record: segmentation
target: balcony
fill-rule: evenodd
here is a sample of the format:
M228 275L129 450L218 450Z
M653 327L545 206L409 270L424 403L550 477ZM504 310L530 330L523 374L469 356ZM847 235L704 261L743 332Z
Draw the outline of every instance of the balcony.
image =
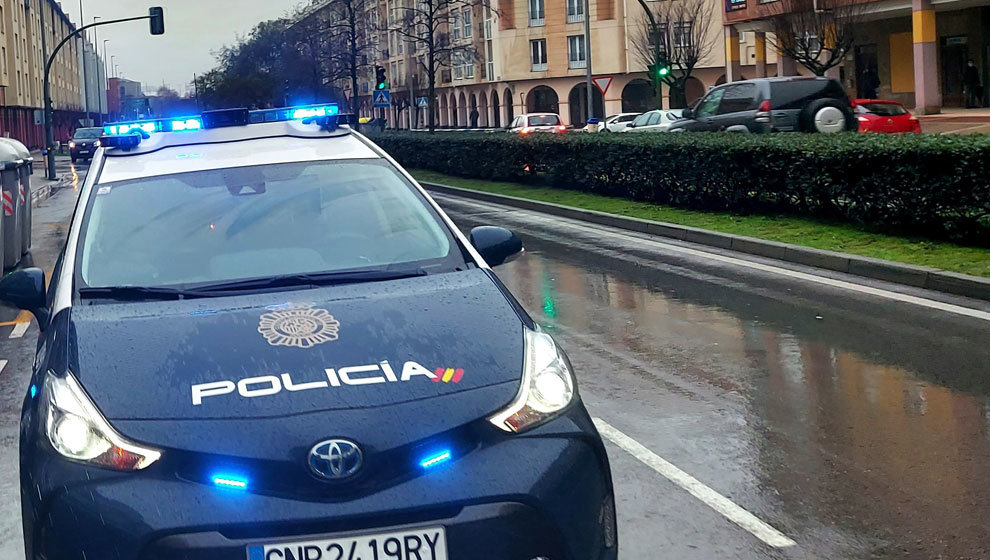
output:
M545 20L543 17L537 18L530 17L529 23L529 27L541 27L545 26Z
M587 60L568 60L568 69L583 69L587 67Z
M547 71L547 62L541 63L531 63L531 72L543 72Z
M578 14L568 14L566 17L566 23L576 23L584 21L584 16L583 12Z

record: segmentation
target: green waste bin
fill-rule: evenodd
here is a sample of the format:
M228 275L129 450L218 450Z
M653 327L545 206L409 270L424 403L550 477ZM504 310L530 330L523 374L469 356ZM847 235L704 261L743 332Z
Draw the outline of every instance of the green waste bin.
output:
M11 146L18 155L22 162L18 169L18 176L20 187L18 194L18 204L23 213L21 221L21 254L28 252L31 246L32 234L32 205L31 176L33 172L33 159L30 152L25 145L18 141L10 138L0 138L0 140Z
M2 232L3 258L3 265L6 270L15 267L20 260L22 252L21 248L22 242L21 238L23 215L23 211L19 208L18 199L20 188L20 181L19 174L24 162L12 146L5 142L0 142L0 183L2 198L2 224L0 228Z

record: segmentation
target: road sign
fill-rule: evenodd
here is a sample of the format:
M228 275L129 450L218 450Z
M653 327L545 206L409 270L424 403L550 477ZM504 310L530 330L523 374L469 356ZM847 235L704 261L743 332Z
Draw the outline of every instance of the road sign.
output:
M382 90L378 90L374 92L374 107L378 108L383 107L388 107L391 105L390 94L390 90L386 89Z
M429 104L428 98L426 97L418 97L416 103L417 107L422 108L427 108Z
M604 96L612 81L612 76L605 76L603 77L593 78L593 82L603 95Z

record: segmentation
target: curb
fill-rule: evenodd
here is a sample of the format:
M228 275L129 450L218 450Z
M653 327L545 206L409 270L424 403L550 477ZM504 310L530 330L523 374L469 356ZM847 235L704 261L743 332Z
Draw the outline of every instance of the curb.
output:
M435 192L510 206L622 229L664 237L809 266L920 288L961 296L990 301L990 279L944 271L936 268L919 266L831 251L822 250L668 223L628 217L556 204L426 182L419 182L425 189Z
M51 196L54 191L65 186L69 181L69 176L63 176L54 181L46 183L36 189L31 190L32 207L37 207Z

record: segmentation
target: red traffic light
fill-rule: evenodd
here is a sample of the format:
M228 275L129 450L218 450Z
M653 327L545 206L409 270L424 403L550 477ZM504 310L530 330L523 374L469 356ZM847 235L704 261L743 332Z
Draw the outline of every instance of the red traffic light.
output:
M152 35L162 35L165 33L164 12L162 7L152 7L149 9L150 21L150 31Z

